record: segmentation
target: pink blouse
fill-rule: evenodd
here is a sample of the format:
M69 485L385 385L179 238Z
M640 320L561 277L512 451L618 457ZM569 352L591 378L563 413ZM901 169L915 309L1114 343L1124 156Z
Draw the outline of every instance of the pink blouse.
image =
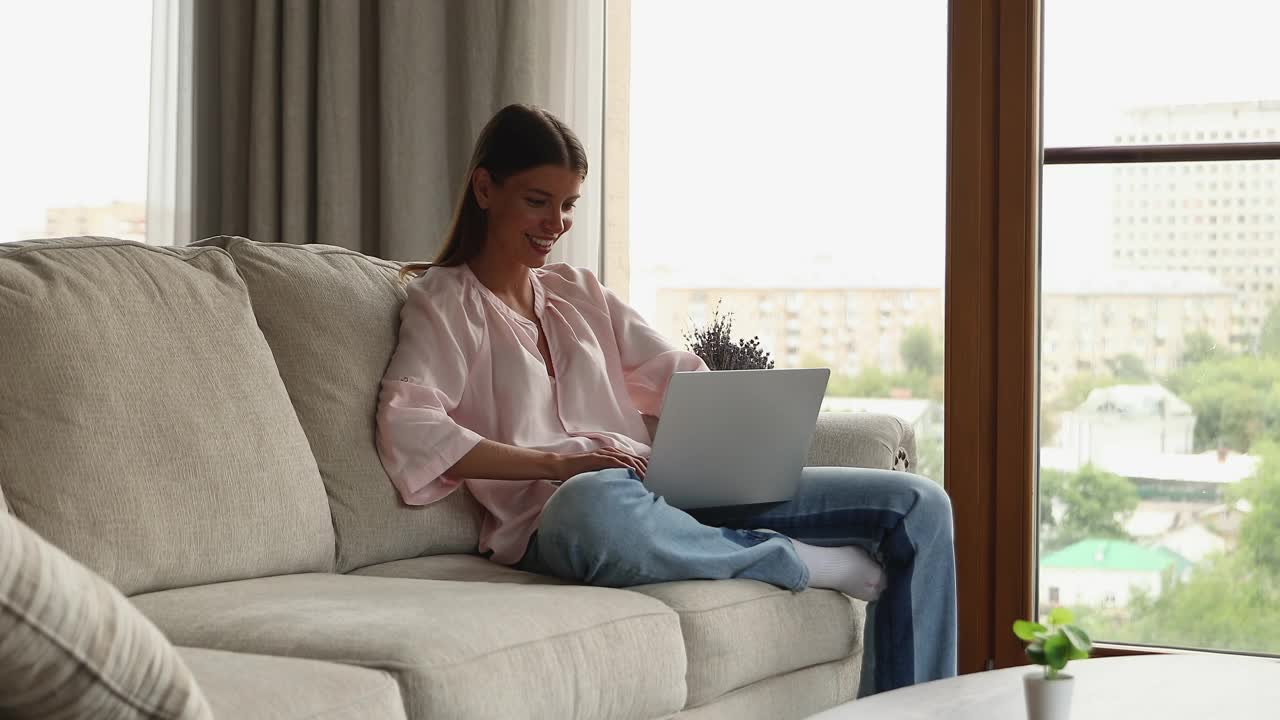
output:
M676 348L587 270L556 263L530 272L535 312L544 329L556 379L549 376L538 347L538 326L510 308L478 280L466 264L455 267L436 267L410 282L401 316L400 340L382 382L377 417L377 445L384 467L406 504L423 505L439 500L464 483L485 511L478 548L502 564L514 564L523 556L544 505L558 487L550 480L502 480L446 476L445 472L484 438L518 447L570 454L610 446L648 457L651 440L640 414L658 416L672 372L708 369L697 355Z

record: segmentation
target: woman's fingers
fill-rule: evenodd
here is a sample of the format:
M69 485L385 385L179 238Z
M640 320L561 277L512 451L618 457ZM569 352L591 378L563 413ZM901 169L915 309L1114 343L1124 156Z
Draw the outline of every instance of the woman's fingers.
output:
M620 467L624 467L632 469L642 476L646 467L643 464L643 459L637 456L615 448L606 448L601 451L608 454L611 458L620 463Z
M598 455L612 463L611 467L629 468L633 470L643 479L647 469L647 459L614 447L604 447L594 451Z

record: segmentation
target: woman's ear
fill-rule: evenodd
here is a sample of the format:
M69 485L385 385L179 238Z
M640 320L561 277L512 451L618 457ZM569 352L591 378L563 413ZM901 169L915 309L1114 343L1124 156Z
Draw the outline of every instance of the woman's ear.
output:
M491 202L491 198L493 186L493 180L488 170L484 168L478 168L472 173L471 183L472 191L478 205L481 209L487 210Z

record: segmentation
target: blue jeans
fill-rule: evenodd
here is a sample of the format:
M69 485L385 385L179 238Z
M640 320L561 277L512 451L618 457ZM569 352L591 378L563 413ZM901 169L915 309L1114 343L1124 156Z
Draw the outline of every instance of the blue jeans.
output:
M525 555L515 567L593 585L617 587L690 579L749 578L800 591L808 585L808 572L787 537L819 546L861 545L882 563L889 583L877 601L867 605L860 696L956 675L957 629L952 513L949 498L940 486L924 478L903 472L839 467L805 467L798 492L792 500L778 503L681 511L646 489L631 469L612 469L582 474L565 482L549 500ZM757 528L771 529L788 537L756 532Z

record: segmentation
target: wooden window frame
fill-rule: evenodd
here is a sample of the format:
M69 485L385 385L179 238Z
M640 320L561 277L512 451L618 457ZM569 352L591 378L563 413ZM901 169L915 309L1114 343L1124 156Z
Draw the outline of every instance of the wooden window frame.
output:
M1027 664L1022 645L1011 633L1012 622L1035 612L1038 430L1039 214L1042 165L1280 160L1280 142L1042 148L1040 80L1043 0L950 0L949 25L947 269L946 284L946 476L956 515L957 570L961 624L959 669L962 673ZM1117 643L1096 644L1094 656L1213 652L1202 650Z
M1014 619L1030 617L1034 608L1035 566L1035 475L1036 451L1038 275L1037 268L1040 171L1040 0L949 0L948 156L945 382L946 475L955 513L959 618L959 669L961 673L1026 664L1021 644L1010 632Z

